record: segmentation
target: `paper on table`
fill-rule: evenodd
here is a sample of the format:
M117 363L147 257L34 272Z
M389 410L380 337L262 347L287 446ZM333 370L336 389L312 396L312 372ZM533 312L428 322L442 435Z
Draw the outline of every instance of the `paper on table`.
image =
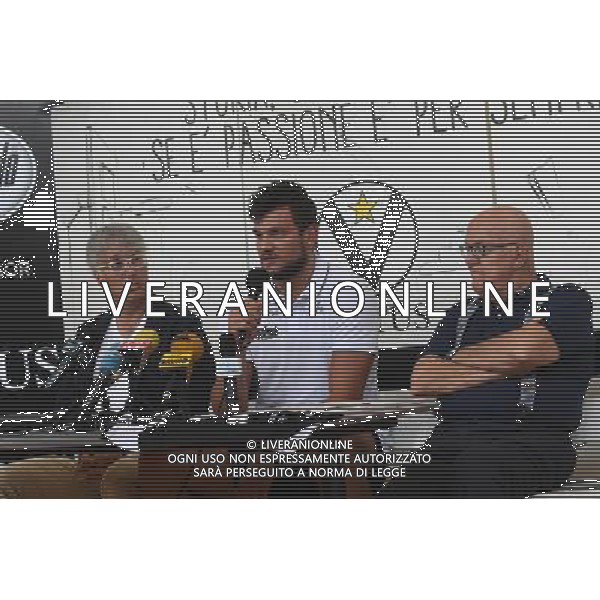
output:
M139 434L144 430L145 425L123 423L114 425L106 434L106 436L110 442L124 450L131 451L137 451L139 448Z

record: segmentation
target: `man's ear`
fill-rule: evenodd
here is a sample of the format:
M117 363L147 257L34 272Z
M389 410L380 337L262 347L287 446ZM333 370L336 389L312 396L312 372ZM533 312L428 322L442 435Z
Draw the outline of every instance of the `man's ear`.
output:
M528 265L530 258L531 249L520 244L516 245L517 255L516 259L516 263L519 267L523 267Z
M315 223L306 228L304 232L304 236L307 243L314 249L316 249L318 242L318 234L319 228L317 223Z

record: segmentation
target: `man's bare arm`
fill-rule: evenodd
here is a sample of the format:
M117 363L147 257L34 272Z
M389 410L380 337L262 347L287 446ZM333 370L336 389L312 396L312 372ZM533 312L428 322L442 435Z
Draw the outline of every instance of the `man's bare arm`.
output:
M411 380L411 392L417 396L438 396L448 394L514 375L527 372L533 369L553 363L559 358L559 350L550 332L541 321L533 321L518 328L484 341L460 349L450 361L431 355L422 357L415 366Z
M329 369L329 401L334 403L355 402L361 401L369 373L374 359L374 355L368 352L356 351L334 351L332 354Z

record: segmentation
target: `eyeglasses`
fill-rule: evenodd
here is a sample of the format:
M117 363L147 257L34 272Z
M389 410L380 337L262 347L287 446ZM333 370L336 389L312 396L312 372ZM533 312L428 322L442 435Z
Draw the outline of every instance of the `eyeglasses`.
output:
M461 244L459 247L461 254L466 258L471 258L480 259L492 253L493 252L507 247L516 245L514 242L513 243L499 244Z
M121 257L102 263L98 265L99 269L106 271L112 271L114 272L123 271L142 264L144 258L139 254L133 254L127 257Z

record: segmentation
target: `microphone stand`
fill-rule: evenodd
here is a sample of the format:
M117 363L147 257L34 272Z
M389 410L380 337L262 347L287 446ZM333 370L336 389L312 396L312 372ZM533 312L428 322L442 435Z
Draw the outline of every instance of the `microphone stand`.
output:
M101 415L104 411L104 404L107 390L116 380L120 372L102 372L95 377L82 403L80 411L72 424L71 428L76 429L82 428L85 430L98 428L102 433L105 429L103 421L99 421Z
M125 374L135 374L140 372L143 367L144 350L138 349L127 349L119 349L121 356L121 361L117 369L113 371L101 371L94 379L81 405L80 411L67 428L74 429L84 428L84 430L97 429L102 433L104 433L111 418L102 418L103 413L107 412L104 405L107 391L119 377Z
M224 383L223 395L224 411L224 416L228 425L235 425L247 422L247 413L242 413L238 387L238 378L243 374L243 365L242 360L238 353L238 346L235 334L229 333L225 333L220 335L219 344L219 348L220 358L217 359L217 376L223 377Z
M59 428L64 427L65 415L72 413L71 408L63 407L56 410L50 410L40 413L20 412L5 419L0 419L0 434L31 430L39 430L40 428L57 426ZM56 369L52 374L43 384L43 388L51 388L61 377L73 363L78 363L83 367L82 357L87 362L90 358L85 354L88 349L87 343L89 339L87 336L83 338L75 338L67 340L63 346L63 355Z
M63 357L54 373L48 378L44 384L45 389L52 387L71 365L73 362L79 359L80 355L83 355L87 347L86 341L81 339L73 339L66 342L63 347Z
M161 401L163 408L155 412L149 421L145 431L151 433L163 428L172 417L177 414L186 415L188 409L182 396L186 387L190 382L194 365L200 358L204 352L200 337L194 332L182 333L183 337L177 343L177 336L171 344L170 351L163 355L158 367L162 371L167 372L171 371L171 376L168 384L163 392Z

